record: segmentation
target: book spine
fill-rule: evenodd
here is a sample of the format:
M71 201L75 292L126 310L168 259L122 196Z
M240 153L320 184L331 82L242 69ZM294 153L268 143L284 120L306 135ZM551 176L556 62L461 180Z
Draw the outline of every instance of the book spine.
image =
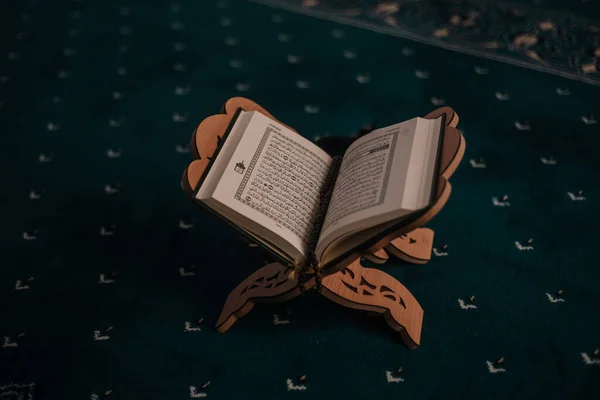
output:
M320 270L318 261L315 252L317 244L325 219L336 181L340 168L342 160L342 156L334 156L319 196L319 206L315 220L314 227L310 236L310 240L308 244L309 254L306 266L301 273L307 276L316 276L318 285L320 281Z

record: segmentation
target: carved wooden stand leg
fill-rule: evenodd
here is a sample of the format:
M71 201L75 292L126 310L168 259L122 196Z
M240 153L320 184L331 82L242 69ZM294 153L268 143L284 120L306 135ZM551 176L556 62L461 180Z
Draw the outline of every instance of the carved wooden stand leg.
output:
M388 324L400 334L409 348L419 347L423 312L421 306L406 288L391 276L377 269L363 268L360 264L360 258L356 258L342 269L323 278L320 287L320 293L335 302L344 306L383 314ZM446 126L444 132L436 200L426 213L372 248L378 250L362 256L376 263L385 263L389 257L388 253L411 263L423 264L430 261L434 234L432 230L419 227L424 225L439 212L448 199L451 189L448 179L457 167L464 154L465 146L464 139L457 129L458 116L450 107L442 107L424 117L435 118L445 114ZM297 279L289 278L288 270L280 264L274 263L263 267L244 280L228 297L216 325L218 331L223 332L251 310L256 302L283 302L298 296L304 291L315 286L315 279L310 280L299 286ZM224 106L222 114L213 115L205 119L194 132L191 148L195 159L185 169L182 180L183 189L193 198L195 190L200 184L200 180L217 148L219 142L237 109L256 110L274 119L263 107L248 99L238 97L228 100Z
M423 316L423 310L412 294L398 281L386 273L377 269L363 268L360 264L360 258L339 272L323 278L321 285L321 292L324 296L337 303L347 307L383 314L388 325L401 334L402 338L408 347L415 348L419 346Z
M216 325L218 332L224 332L230 328L238 319L246 315L253 307L255 303L264 302L283 302L299 296L302 292L297 279L289 278L289 269L278 263L271 263L259 269L247 278L230 293L222 310ZM314 279L305 284L303 288L307 289L314 284Z
M379 313L383 315L388 325L400 333L403 340L409 348L419 347L423 314L423 310L416 299L402 284L386 273L376 269L365 268L360 265L359 258L341 271L323 278L319 292L329 299L346 307ZM225 332L240 318L246 315L253 307L256 302L283 302L299 296L302 292L315 286L314 279L307 282L300 289L297 279L288 278L289 270L277 263L272 263L258 270L241 283L228 297L218 320L216 327L219 332Z

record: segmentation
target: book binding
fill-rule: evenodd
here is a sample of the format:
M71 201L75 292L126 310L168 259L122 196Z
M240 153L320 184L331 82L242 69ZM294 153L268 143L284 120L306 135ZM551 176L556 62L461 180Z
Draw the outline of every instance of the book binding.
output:
M342 156L339 155L332 158L332 162L328 171L319 195L319 205L315 220L314 226L310 236L310 240L308 244L308 256L304 265L297 266L291 274L298 272L300 278L307 278L314 275L317 279L317 285L320 285L321 275L321 267L316 257L315 251L325 219L330 202L332 197L335 184L340 168L342 161ZM300 282L305 279L299 279Z

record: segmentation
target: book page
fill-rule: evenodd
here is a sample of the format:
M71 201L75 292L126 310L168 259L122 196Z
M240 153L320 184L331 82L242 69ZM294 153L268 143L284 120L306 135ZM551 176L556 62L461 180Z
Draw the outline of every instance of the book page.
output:
M334 242L359 230L363 230L409 213L427 204L427 196L421 194L432 184L426 179L431 179L428 165L435 165L435 154L431 154L431 149L435 140L431 126L433 122L419 118L415 118L404 122L374 131L357 140L349 147L344 156L317 246L317 255L320 259L326 247Z
M364 140L355 142L347 151L344 157L330 204L330 208L323 227L324 231L336 225L347 216L363 211L367 211L372 208L383 204L389 187L389 181L392 170L393 157L398 143L398 139L401 132L399 128L394 128ZM405 129L402 133L402 143L398 148L399 152L398 156L402 158L404 170L409 158L412 139L411 130ZM403 186L405 176L401 176L397 186Z
M268 231L294 248L302 255L307 254L307 248L315 223L319 207L320 193L332 159L314 144L280 124L255 111L212 196L216 200L237 214L237 219L254 222L257 226L248 229L272 242L277 242Z
M217 151L217 155L212 164L206 177L202 183L196 195L197 199L202 199L210 197L214 191L233 153L237 147L252 117L252 113L246 112L240 110L230 131L223 136L224 143Z

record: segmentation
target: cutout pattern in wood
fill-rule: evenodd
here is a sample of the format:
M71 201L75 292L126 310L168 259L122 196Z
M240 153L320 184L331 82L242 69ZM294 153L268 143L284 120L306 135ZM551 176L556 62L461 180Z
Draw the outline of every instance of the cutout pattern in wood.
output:
M297 279L293 279L289 277L289 269L278 263L271 263L261 268L248 277L229 294L216 325L218 331L223 332L233 325L237 319L242 317L248 313L257 302L275 302L288 300L301 294L302 291L299 286Z
M423 310L407 289L392 277L381 271L360 267L360 258L364 253L371 261L382 263L389 259L384 247L390 245L387 250L411 262L427 262L426 252L433 240L433 231L427 230L422 242L413 231L426 224L438 213L448 200L451 190L448 180L457 167L464 154L465 148L464 138L455 128L458 122L458 115L449 107L442 107L429 114L424 118L436 118L445 113L446 117L436 201L428 210L402 227L374 243L362 253L354 253L325 271L321 293L332 300L348 307L377 312L384 315L388 324L400 333L409 347L413 348L419 345ZM237 319L247 314L257 302L286 301L315 286L315 280L311 279L299 286L298 280L289 278L287 268L276 262L261 268L246 279L229 295L217 323L217 329L222 333L233 325ZM223 113L207 117L194 132L190 148L195 159L187 166L182 178L182 188L192 197L204 172L236 110L241 107L245 110L256 110L271 118L276 119L262 107L247 98L235 97L227 101L223 108ZM359 272L361 280L354 282Z
M360 259L345 267L341 272L323 278L321 286L321 293L328 298L337 303L348 307L375 312L383 314L389 326L399 332L408 347L415 348L420 345L421 328L423 317L423 310L418 302L402 284L386 273L377 269L365 268L360 265Z
M366 252L368 253L363 254L364 257L370 261L379 264L383 264L389 260L389 257L387 253L383 248L372 253Z
M389 252L395 256L405 261L417 264L423 264L428 262L431 258L434 234L433 230L426 228L418 228L404 235L402 235L392 240L385 248Z

